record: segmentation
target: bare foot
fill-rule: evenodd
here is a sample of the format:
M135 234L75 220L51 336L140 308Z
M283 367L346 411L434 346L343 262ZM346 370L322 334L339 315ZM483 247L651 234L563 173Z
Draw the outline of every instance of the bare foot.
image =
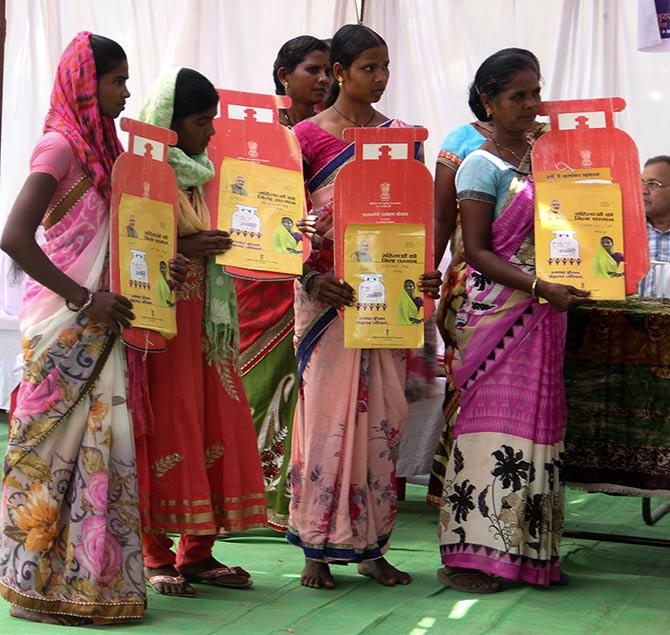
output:
M320 588L333 589L336 585L327 563L309 559L306 559L304 568L301 577L301 585L311 588Z
M358 572L362 575L373 578L378 582L385 586L406 585L411 583L411 578L408 573L401 571L394 567L382 557L374 560L366 560L358 564Z
M173 565L166 565L166 566L154 568L145 567L145 578L153 590L160 594L187 597L196 595L195 590L176 569Z
M90 618L70 616L65 615L41 613L23 608L13 604L10 607L10 616L20 619L46 624L70 626L76 626L93 623Z
M437 571L437 579L443 584L451 587L462 592L479 593L484 594L497 592L501 589L498 581L490 575L480 571L472 569L445 567Z

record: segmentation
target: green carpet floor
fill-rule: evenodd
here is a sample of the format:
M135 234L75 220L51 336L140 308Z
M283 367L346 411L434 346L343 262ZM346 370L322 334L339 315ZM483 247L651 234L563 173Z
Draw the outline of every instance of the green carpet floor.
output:
M455 634L581 634L626 635L670 633L670 549L581 541L565 540L562 549L564 569L571 577L570 586L548 590L515 586L493 596L464 595L440 585L434 577L439 564L436 542L437 513L422 502L424 488L410 486L400 513L389 559L413 575L412 585L387 589L357 575L354 567L334 567L338 588L332 591L307 589L300 586L301 554L278 534L266 530L217 542L214 555L226 563L244 566L254 574L255 586L249 590L229 590L198 586L198 598L167 598L150 592L147 617L142 624L73 628L37 625L10 618L5 607L0 605L0 632L4 635L43 633L80 633L84 630L144 635L277 634L381 634L430 635ZM642 526L639 499L588 494L570 490L566 525L570 527L670 538L670 515L651 528ZM2 424L0 446L4 447L6 427Z

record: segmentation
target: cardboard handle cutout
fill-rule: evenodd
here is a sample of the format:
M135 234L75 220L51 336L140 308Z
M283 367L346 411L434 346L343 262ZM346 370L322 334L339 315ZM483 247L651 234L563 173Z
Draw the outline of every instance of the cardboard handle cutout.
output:
M333 217L335 260L335 274L349 283L356 291L356 306L344 308L345 332L345 346L355 348L418 348L423 346L423 323L433 312L433 300L429 296L415 296L420 274L433 269L433 182L429 171L415 156L419 144L429 136L425 128L378 127L374 128L347 128L343 134L345 141L354 142L354 158L340 169L334 184L334 208Z
M550 116L551 129L538 140L532 151L533 171L545 171L610 168L612 181L620 185L623 211L623 236L625 260L625 289L628 294L635 293L639 280L646 274L649 267L649 256L646 225L639 174L640 167L637 147L629 135L614 126L613 113L623 111L627 103L620 97L542 102L539 114Z
M231 275L244 278L266 280L287 280L302 274L302 262L309 256L310 244L297 230L295 222L305 214L301 150L297 138L279 122L279 109L291 107L290 97L218 89L221 114L214 121L215 134L208 147L208 153L216 168L216 177L205 186L204 193L212 218L212 226L231 233L233 248L216 259Z
M176 335L175 299L171 283L166 279L169 272L169 260L176 256L176 238L178 211L178 190L176 176L167 162L169 145L177 143L177 135L174 131L127 118L121 118L121 129L129 133L128 150L119 156L113 168L112 179L110 248L111 291L127 296L133 302L136 318L135 323L150 324L155 328L129 328L122 331L122 339L128 346L152 352L166 350L166 336Z

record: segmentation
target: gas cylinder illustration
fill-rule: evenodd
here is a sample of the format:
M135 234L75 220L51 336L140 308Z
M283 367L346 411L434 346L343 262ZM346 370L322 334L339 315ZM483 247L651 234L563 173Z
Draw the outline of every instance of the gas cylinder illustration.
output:
M554 237L550 243L550 256L548 260L549 264L556 264L560 263L565 264L577 264L581 263L579 242L574 238L575 230L553 230Z
M632 138L614 125L613 113L623 111L627 103L620 97L542 102L539 113L550 117L550 130L541 136L533 147L532 156L533 171L574 170L592 168L610 168L612 182L619 184L622 198L624 250L626 254L625 283L626 293L635 293L638 281L646 274L649 267L649 256L645 217L639 175L640 165L638 151Z
M139 288L148 289L150 285L149 281L148 266L146 259L146 254L144 251L132 248L131 253L132 254L129 267L130 269L130 283L131 285Z
M358 298L357 308L365 310L385 310L387 306L386 299L386 290L385 285L380 281L384 274L378 273L364 273L360 275L362 281L358 286L357 300Z
M241 204L235 204L236 210L232 216L232 222L231 233L247 236L261 236L261 220L257 214L258 208L249 205Z
M278 219L272 220L275 210L267 209L274 196L280 197L285 191L276 191L272 181L257 180L260 190L267 188L266 192L257 191L250 175L261 172L255 167L266 169L277 168L288 178L294 176L302 183L302 153L296 136L280 123L281 112L291 107L292 102L289 96L217 89L219 96L219 113L212 123L216 132L208 146L208 155L216 167L215 177L204 186L203 193L211 215L211 225L230 232L236 241L230 250L218 260L230 275L244 279L275 280L293 279L302 273L299 258L286 269L280 270L267 259L263 261L263 250L269 250L266 240L278 224ZM296 202L290 211L283 200L283 214L295 220L304 214L304 189L300 188L288 197ZM240 204L231 205L224 193L231 192L236 196L248 196L255 206ZM227 175L226 163L246 162L239 171L235 171L230 178L223 180L223 175ZM311 250L311 241L302 240L302 260L307 260ZM245 264L244 252L257 254L260 250L261 258ZM257 244L241 238L259 239Z
M166 263L176 255L176 235L178 200L178 188L175 173L167 162L169 146L176 144L178 136L174 131L123 117L120 122L121 129L129 133L128 150L120 155L115 163L112 174L110 272L110 290L119 294L135 293L146 296L152 286L150 280L155 280L155 274L151 273L153 253L149 248L140 249L128 248L140 246L142 241L147 240L146 222L141 220L143 212L142 200L153 205L151 214L159 209L166 213L161 220L165 225L160 229L160 244L170 246L169 252L161 257ZM165 350L167 343L166 338L176 334L176 314L174 308L165 311L164 318L153 328L147 325L152 305L137 303L136 316L132 327L123 329L121 337L126 345L136 349L149 352ZM121 214L122 204L130 197L137 203L130 217ZM135 241L130 245L124 241L129 237ZM148 242L157 237L154 233Z

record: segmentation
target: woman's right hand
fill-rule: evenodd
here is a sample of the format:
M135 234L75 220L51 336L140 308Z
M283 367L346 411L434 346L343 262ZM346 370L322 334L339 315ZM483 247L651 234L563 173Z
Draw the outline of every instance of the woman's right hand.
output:
M307 290L310 296L313 298L338 309L344 306L353 306L355 302L354 289L344 281L337 278L333 275L328 273L317 276L308 281Z
M217 230L206 230L182 237L178 238L178 252L189 258L193 258L220 255L232 247L232 240L228 232L216 229Z
M577 289L573 286L550 282L538 279L536 286L536 295L545 299L555 309L560 312L563 312L580 305L588 301L590 295L590 291Z
M121 328L126 328L131 326L131 321L136 318L132 311L132 304L130 300L123 296L114 293L98 291L93 294L93 300L91 304L84 312L94 320L110 326L113 332L120 336Z

